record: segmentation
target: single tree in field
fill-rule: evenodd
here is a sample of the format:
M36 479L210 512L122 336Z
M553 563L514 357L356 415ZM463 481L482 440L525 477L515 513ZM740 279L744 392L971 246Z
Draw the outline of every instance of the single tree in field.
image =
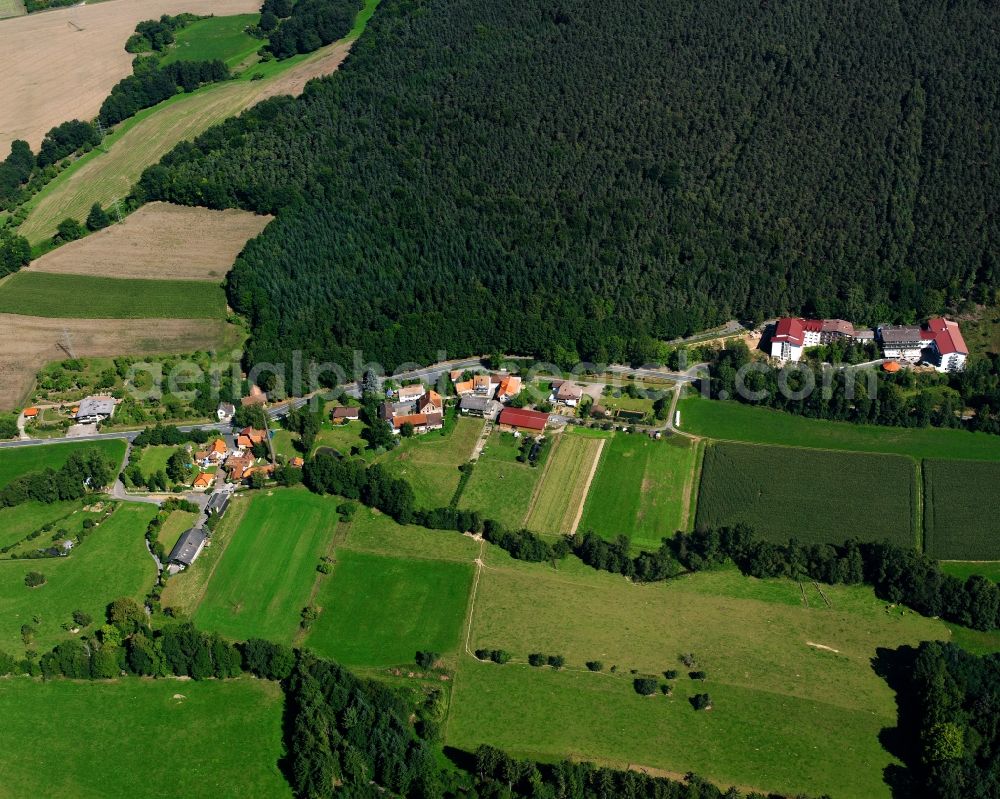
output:
M651 696L655 694L658 689L658 682L656 679L648 678L636 678L633 682L634 691L643 696Z
M99 203L94 203L89 212L86 222L87 230L94 231L100 230L109 226L111 222L109 215L103 210Z
M169 458L167 462L166 469L167 474L170 479L175 482L184 482L188 476L189 456L181 449L177 449Z
M26 574L24 578L24 582L27 587L32 588L45 584L46 580L44 574L36 571L31 571Z

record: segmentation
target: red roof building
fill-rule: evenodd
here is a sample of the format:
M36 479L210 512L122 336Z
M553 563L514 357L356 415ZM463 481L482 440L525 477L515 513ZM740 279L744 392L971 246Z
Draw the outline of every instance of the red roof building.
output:
M933 340L940 354L945 356L955 354L968 355L968 349L960 330L958 323L941 318L935 318L928 321L928 332L924 335L928 339Z
M804 325L802 319L786 317L778 320L771 342L787 343L799 347L803 346L804 340Z
M538 432L543 431L548 421L549 414L531 410L506 407L501 411L497 422L504 428L527 430Z

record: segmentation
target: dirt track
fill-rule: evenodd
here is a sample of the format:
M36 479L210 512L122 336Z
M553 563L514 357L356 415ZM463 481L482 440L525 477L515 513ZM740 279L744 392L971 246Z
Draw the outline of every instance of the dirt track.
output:
M144 279L180 279L221 281L248 240L261 232L271 218L237 210L220 211L155 202L142 207L123 221L78 241L68 243L33 262L28 271L69 274L98 274L105 277Z
M16 409L31 386L36 373L45 363L70 357L60 344L65 345L77 357L131 355L194 351L223 345L227 337L227 326L225 322L213 320L156 320L154 325L148 320L95 320L42 318L0 313L0 329L5 333L0 339L0 411Z
M0 111L0 158L7 156L12 139L26 139L36 152L45 133L55 125L73 118L89 119L94 117L114 84L130 73L133 56L124 50L124 45L138 21L181 12L222 15L256 12L260 5L259 0L111 0L88 6L77 6L5 20L0 25Z

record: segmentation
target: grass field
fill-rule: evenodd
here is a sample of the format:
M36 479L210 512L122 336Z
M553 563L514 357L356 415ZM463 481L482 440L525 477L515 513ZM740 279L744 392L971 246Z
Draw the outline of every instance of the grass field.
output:
M176 319L224 319L226 312L226 300L221 286L194 281L146 280L133 280L73 275L25 272L14 275L0 287L0 312L37 316L100 319L169 318Z
M0 19L9 18L24 15L26 12L22 0L0 0Z
M240 640L255 636L291 644L299 626L300 612L309 602L321 556L329 550L337 523L335 499L321 497L300 489L257 494L250 501L251 505L215 567L193 619L203 629L217 631L230 638Z
M5 610L0 616L0 649L20 653L25 649L21 634L21 625L30 624L36 631L31 648L42 652L70 635L60 627L70 620L73 611L79 609L89 613L98 625L104 617L107 603L124 595L140 600L154 584L155 566L145 547L144 532L157 509L152 505L125 504L91 533L69 557L39 560L0 561L0 606ZM43 585L29 590L22 581L28 571L40 571L48 581Z
M374 667L412 664L417 649L451 654L458 649L474 567L471 561L464 563L374 555L339 548L334 570L318 590L316 601L322 612L309 633L306 646L320 654L352 667Z
M686 433L718 439L756 443L906 455L919 459L930 458L973 460L1000 460L1000 436L965 431L928 428L911 429L881 426L870 426L810 419L769 409L690 396L680 400L681 428Z
M524 522L536 485L541 477L544 467L534 467L517 461L520 443L512 434L494 431L487 442L460 499L459 508L470 510L479 510L485 518L492 518L514 528L520 527Z
M552 534L571 533L587 494L590 479L607 439L574 435L571 430L558 437L544 467L542 480L533 498L531 508L526 520L526 526L533 531Z
M927 460L923 462L925 550L932 557L953 560L1000 560L1000 463L967 462Z
M408 481L414 489L417 507L432 508L448 505L458 485L460 476L459 467L468 461L483 426L482 420L459 418L450 430L432 432L406 440L386 456L384 462L389 472Z
M687 439L678 436L657 442L644 436L618 434L607 443L589 493L579 529L583 531L594 531L611 540L621 534L628 535L636 547L655 549L662 539L687 528L689 508L697 487L696 463L697 447Z
M360 506L350 525L344 546L351 551L399 557L426 558L447 561L471 562L478 556L479 544L469 537L457 535L450 531L434 531L412 525L400 525L376 510Z
M198 514L179 510L171 513L160 529L157 538L168 553L177 542L181 534L192 528L198 518Z
M794 537L802 543L840 543L852 537L872 541L887 539L901 546L916 546L915 520L917 489L915 464L909 459L893 456L712 442L705 452L696 523L713 528L742 522L751 525L759 536L781 544Z
M718 783L788 793L828 794L849 799L889 797L881 771L893 759L880 747L879 731L896 723L894 694L870 667L877 649L950 636L944 624L912 614L889 614L868 588L839 586L824 589L833 605L829 610L815 593L809 608L803 605L797 583L784 580L757 581L731 570L693 575L665 583L642 586L579 566L551 567L515 562L492 549L477 592L471 646L505 647L520 661L499 667L463 657L454 687L445 743L465 749L489 742L514 753L548 759L567 756L623 766L637 764L683 773L691 770ZM667 669L685 670L678 657L690 651L709 678L704 685L679 677L673 697L640 698L632 690L630 669L657 676ZM566 670L532 669L523 663L528 653L563 654ZM695 713L685 699L700 690L709 692L716 708L710 713ZM584 662L593 659L605 664L601 674L586 673Z
M960 578L964 580L973 575L979 575L1000 583L1000 561L942 561L940 565L942 572Z
M245 28L259 22L259 14L241 14L243 15L218 16L194 22L178 31L175 36L176 42L161 59L162 65L181 60L223 60L231 69L238 66L261 47L261 41L252 37L245 32Z
M155 473L162 470L165 471L168 459L181 447L174 445L152 445L143 448L137 452L133 451L132 460L138 455L139 459L138 462L143 475L147 475Z
M30 502L15 506L0 509L0 547L11 545L48 523L59 521L81 507L81 501L66 501L49 504L38 502ZM40 544L45 539L41 537L35 540ZM60 526L55 525L55 530Z
M48 468L57 469L62 466L73 452L80 451L84 452L95 448L101 451L118 466L125 457L125 442L121 440L102 440L85 442L21 447L0 449L0 488L15 478L23 474Z
M247 679L180 683L174 680L140 680L131 678L112 682L35 681L24 679L0 680L0 704L4 709L4 722L0 727L0 750L5 751L0 788L2 797L59 796L80 799L133 799L165 791L172 795L213 799L224 797L291 797L291 791L276 765L282 755L282 693L277 683ZM121 763L136 767L108 768L107 753L113 751ZM150 756L151 742L155 742L155 756Z

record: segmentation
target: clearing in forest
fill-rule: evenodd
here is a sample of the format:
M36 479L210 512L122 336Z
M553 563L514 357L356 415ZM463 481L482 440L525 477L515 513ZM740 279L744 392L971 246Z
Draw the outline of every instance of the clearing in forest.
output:
M234 209L220 211L155 202L142 207L118 224L57 248L34 261L24 272L92 275L96 272L107 278L203 280L220 283L249 239L259 234L272 218Z

